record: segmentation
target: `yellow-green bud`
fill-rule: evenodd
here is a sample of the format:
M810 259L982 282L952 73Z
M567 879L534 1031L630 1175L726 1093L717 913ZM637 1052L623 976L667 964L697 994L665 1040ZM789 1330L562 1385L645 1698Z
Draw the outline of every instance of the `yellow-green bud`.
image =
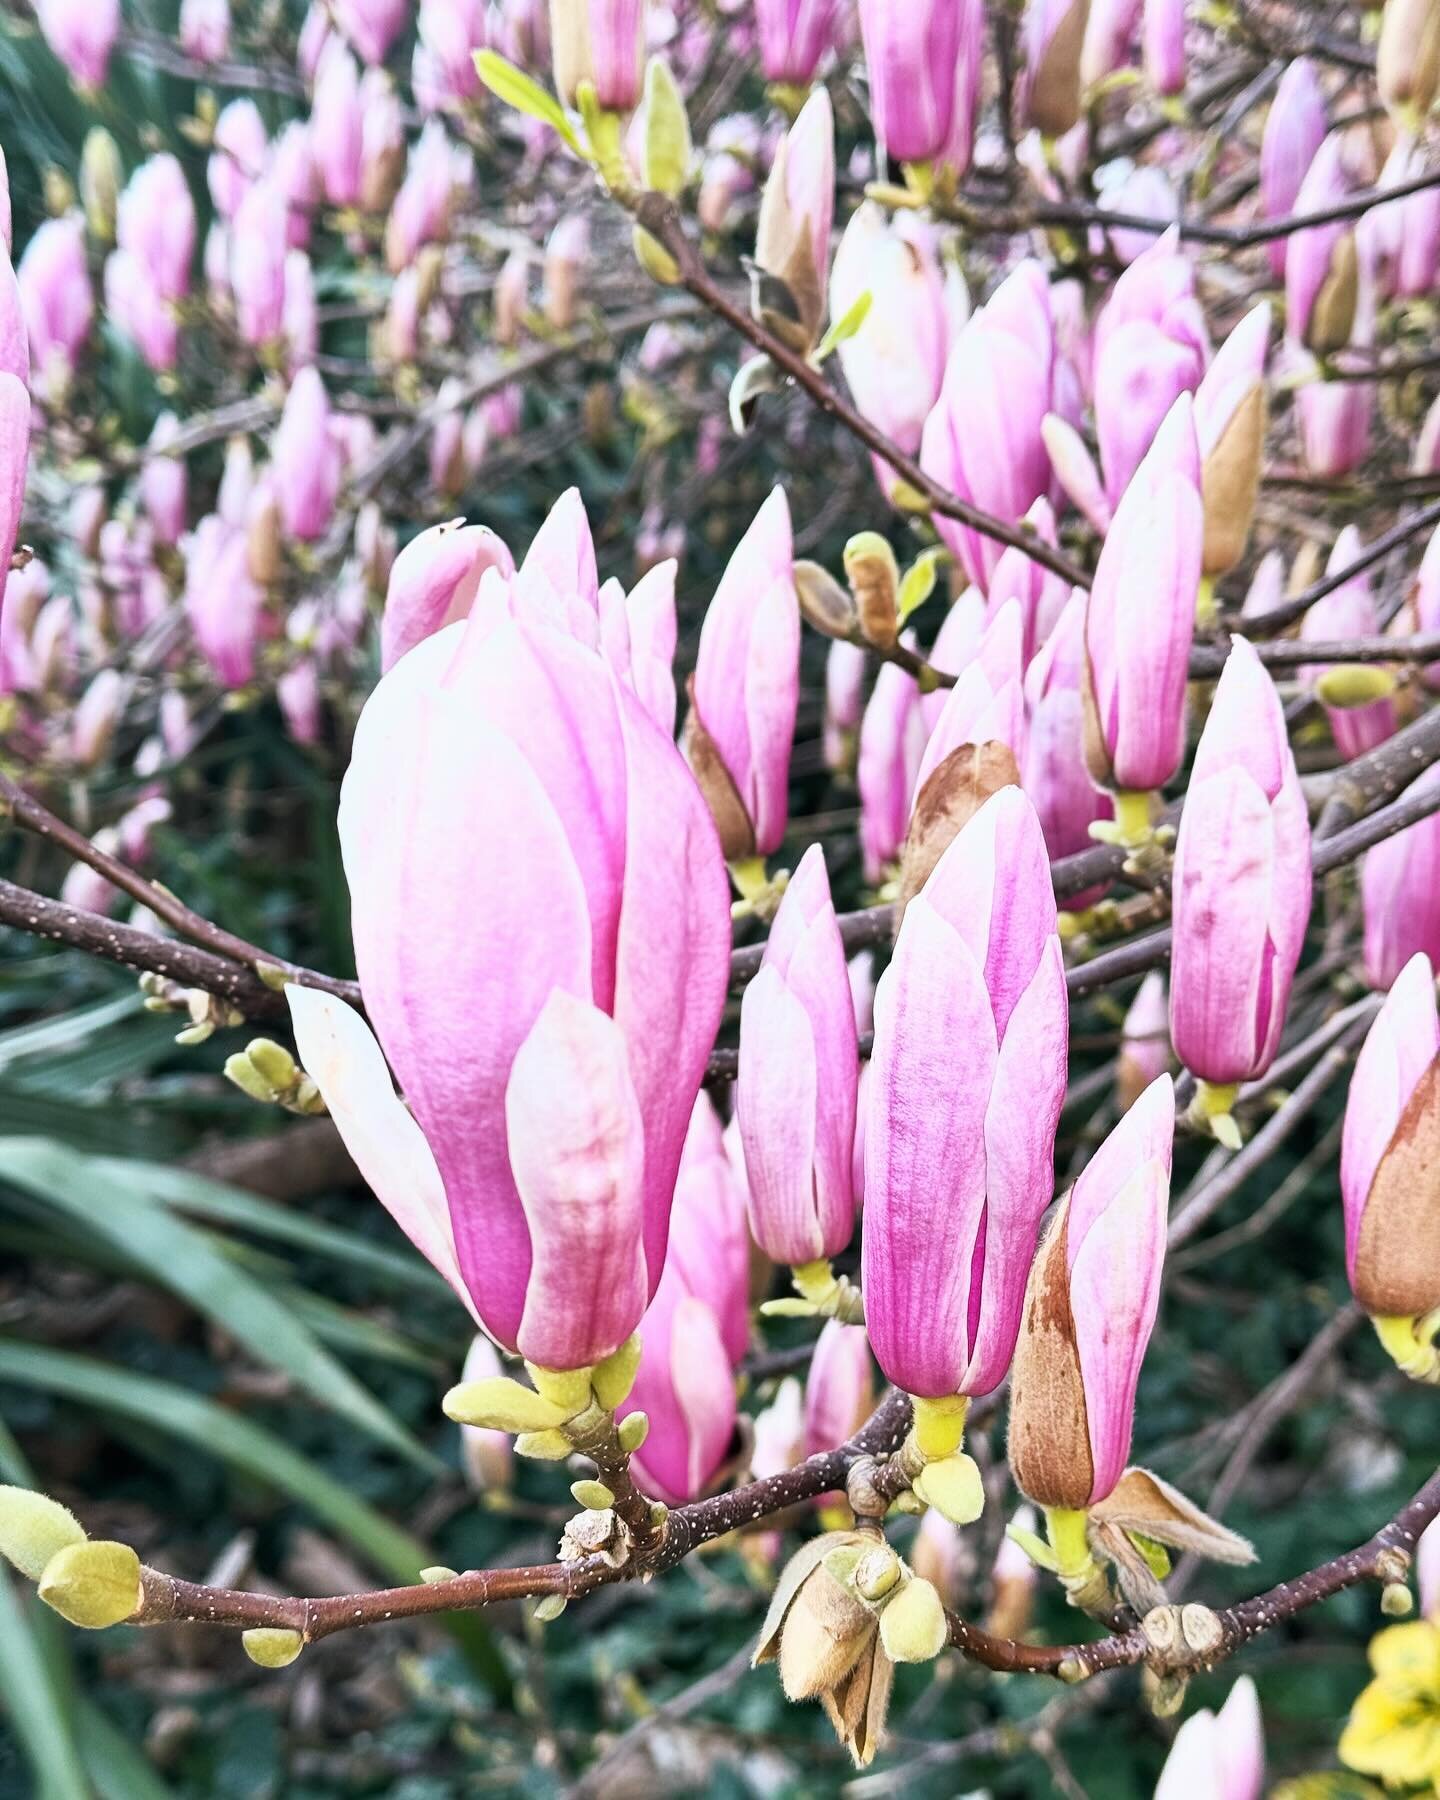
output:
M263 1104L272 1104L276 1097L271 1085L252 1064L248 1053L241 1052L229 1055L223 1066L224 1075L245 1094Z
M892 1661L915 1663L932 1660L945 1645L948 1635L947 1621L938 1593L931 1583L921 1577L912 1577L886 1605L880 1615L880 1640Z
M879 1600L892 1591L900 1579L902 1567L899 1557L889 1545L879 1545L863 1554L855 1566L852 1578L855 1589L865 1600L873 1602Z
M86 1542L86 1533L67 1508L47 1496L27 1489L0 1485L0 1552L26 1577L38 1581L50 1560L63 1549Z
M559 1618L563 1613L568 1603L566 1596L556 1594L546 1596L539 1600L534 1609L533 1616L537 1623L545 1624Z
M528 1363L526 1367L537 1390L546 1401L563 1410L564 1418L574 1418L590 1404L592 1371L589 1367L576 1370L552 1370Z
M598 1480L585 1479L574 1482L571 1486L570 1492L577 1503L588 1510L601 1511L611 1508L614 1504L615 1497L610 1489Z
M301 1072L294 1058L286 1048L270 1039L256 1038L247 1045L246 1054L251 1064L276 1092L285 1092L296 1084Z
M639 1365L641 1350L641 1341L638 1334L633 1334L630 1338L596 1366L591 1373L591 1383L597 1403L607 1411L613 1412L622 1404L632 1390Z
M926 1464L913 1481L914 1492L953 1524L962 1525L974 1522L982 1514L984 1503L984 1487L978 1466L969 1455L956 1454Z
M644 1444L649 1432L649 1416L640 1410L629 1415L619 1423L618 1432L621 1448L628 1454L632 1454Z
M549 1431L573 1416L572 1410L508 1377L495 1376L461 1383L445 1394L442 1406L447 1417L461 1424L518 1433L535 1433Z
M1361 707L1389 697L1396 691L1396 681L1392 672L1377 665L1343 664L1330 667L1316 682L1316 694L1323 704L1342 709Z
M241 1639L243 1649L252 1662L267 1669L280 1669L295 1661L304 1646L304 1641L300 1633L292 1629L276 1628L254 1628L243 1631Z
M420 1571L420 1579L424 1584L429 1584L456 1579L458 1572L452 1568L442 1565L432 1565L424 1568Z
M137 1553L131 1547L114 1541L85 1541L64 1547L49 1560L39 1580L39 1597L70 1622L84 1628L99 1629L122 1622L137 1612L141 1603L141 1567Z
M89 230L100 242L108 244L114 241L119 192L123 184L123 170L117 145L112 135L102 127L95 127L88 132L83 144L79 179L80 193Z
M573 1446L568 1436L561 1430L557 1428L522 1432L516 1437L515 1448L517 1454L533 1459L555 1461L563 1460L572 1453Z

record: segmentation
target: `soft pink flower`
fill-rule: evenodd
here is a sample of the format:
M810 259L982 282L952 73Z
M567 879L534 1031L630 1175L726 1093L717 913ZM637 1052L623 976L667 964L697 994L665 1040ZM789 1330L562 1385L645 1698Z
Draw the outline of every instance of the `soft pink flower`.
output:
M1440 966L1440 813L1435 813L1379 842L1366 853L1361 873L1361 892L1364 920L1364 963L1366 979L1377 989L1389 988L1412 957L1422 952ZM1440 769L1432 766L1415 782L1412 792L1432 791L1440 781Z
M37 20L48 45L80 86L91 89L103 88L108 72L109 62L121 25L120 0L36 0Z

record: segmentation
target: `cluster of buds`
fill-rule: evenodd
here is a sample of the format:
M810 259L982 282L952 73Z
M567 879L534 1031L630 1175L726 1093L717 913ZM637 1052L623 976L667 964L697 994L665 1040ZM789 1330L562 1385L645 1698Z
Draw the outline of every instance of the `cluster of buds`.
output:
M228 1057L223 1068L226 1077L250 1097L262 1103L278 1105L287 1111L306 1116L324 1113L325 1105L318 1088L285 1047L269 1039L259 1038L251 1041L244 1050Z

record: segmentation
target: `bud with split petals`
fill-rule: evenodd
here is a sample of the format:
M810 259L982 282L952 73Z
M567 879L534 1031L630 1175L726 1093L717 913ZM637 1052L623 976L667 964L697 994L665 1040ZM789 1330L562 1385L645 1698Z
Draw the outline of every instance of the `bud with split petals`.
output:
M1322 357L1344 347L1350 340L1356 322L1360 277L1354 220L1342 219L1305 228L1292 234L1286 256L1286 333ZM1340 134L1332 132L1321 144L1302 183L1294 205L1297 214L1320 213L1346 199L1351 191Z
M818 342L824 317L834 199L834 121L828 93L817 88L778 147L761 201L755 248L756 276L752 307L757 317L795 349L806 353Z
M1388 740L1397 728L1393 675L1378 665L1319 664L1306 666L1300 673L1311 683L1326 712L1337 749L1348 761ZM1379 622L1369 573L1363 570L1308 607L1300 628L1301 640L1324 640L1378 634ZM1357 528L1352 525L1340 531L1327 564L1326 575L1336 575L1357 561L1365 548Z
M601 108L624 114L634 109L641 95L646 0L551 0L551 32L554 81L562 102L573 103L581 83L591 82Z
M1277 86L1263 132L1260 151L1260 193L1262 218L1269 220L1285 217L1295 211L1302 182L1328 130L1325 98L1313 63L1301 56L1288 64ZM1273 272L1277 278L1284 277L1290 237L1279 237L1266 244Z
M396 557L390 572L381 627L381 671L390 669L408 650L443 628L468 616L486 570L496 568L507 578L514 574L515 565L507 545L489 528L456 520L420 532Z

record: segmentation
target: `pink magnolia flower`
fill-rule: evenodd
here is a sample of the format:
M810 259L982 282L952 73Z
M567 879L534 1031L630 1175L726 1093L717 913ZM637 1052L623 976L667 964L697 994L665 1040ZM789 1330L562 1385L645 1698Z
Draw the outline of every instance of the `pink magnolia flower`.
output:
M863 688L868 658L864 647L836 638L827 649L823 733L823 749L826 766L834 773L847 771L853 763L856 739L863 712Z
M1174 1051L1192 1072L1210 1083L1227 1084L1257 1078L1268 1068L1280 1041L1290 989L1309 921L1312 889L1310 827L1277 693L1249 640L1235 637L1196 753L1175 855L1170 1011Z
M1361 893L1364 919L1364 962L1366 978L1374 988L1388 989L1414 955L1424 952L1434 964L1440 964L1440 814L1433 814L1374 845L1365 855L1361 875ZM1414 785L1413 792L1432 791L1440 780L1440 769L1431 766Z
M486 45L488 39L485 0L421 0L418 16L419 39L437 87L446 103L453 104L474 98L482 90L474 61L474 52Z
M322 54L316 73L311 118L311 149L326 199L334 206L355 206L361 199L364 145L364 124L359 71L344 44L338 39L332 39Z
M104 299L107 313L114 325L134 342L149 367L161 373L174 367L178 353L178 321L171 306L157 288L147 267L138 257L122 249L107 257L104 272Z
M820 845L811 845L792 876L774 920L759 972L746 989L742 1003L736 1106L749 1185L751 1232L771 1259L797 1266L838 1254L850 1240L856 1215L851 1173L859 1061L858 1038L845 957Z
M1141 42L1145 72L1153 88L1162 96L1173 96L1183 92L1186 78L1185 34L1186 0L1144 0L1141 30Z
M1008 786L992 796L957 835L904 915L891 964L879 984L867 1107L863 1273L868 1335L886 1377L912 1394L932 1397L990 1392L1003 1377L1012 1353L1039 1222L1053 1192L1053 1144L1066 1077L1068 1009L1048 861L1038 819L1021 790Z
M1327 132L1326 102L1314 65L1301 56L1288 64L1280 80L1266 120L1260 148L1260 201L1262 218L1267 221L1289 216L1295 211L1303 180ZM1290 237L1271 239L1266 246L1273 272L1278 279L1285 274Z
M172 546L178 543L185 527L188 487L186 466L182 457L165 454L180 432L179 422L174 413L166 411L160 415L151 433L139 480L141 498L158 544Z
M88 335L94 314L94 301L86 259L84 221L77 212L44 222L31 238L15 272L28 341L32 387L52 395L66 383ZM12 357L4 364L14 372Z
M468 617L486 570L496 567L507 578L514 574L514 559L501 538L488 528L457 520L419 532L396 557L390 571L381 626L381 669L387 672L410 649L447 626Z
M550 19L554 80L561 99L570 105L581 83L589 80L603 109L626 114L638 104L642 85L646 0L552 0Z
M238 329L243 339L256 348L280 338L284 330L286 249L286 209L283 197L268 181L254 184L239 205L230 236L230 283L234 297Z
M223 685L232 688L242 687L254 678L258 646L263 628L263 593L249 572L246 534L212 513L201 520L192 535L181 542L187 568L183 601L199 649Z
M1120 790L1151 790L1161 787L1177 770L1184 747L1186 685L1201 567L1203 531L1199 462L1190 397L1180 396L1121 499L1103 545L1086 611L1085 650L1088 661L1086 756L1092 778Z
M1362 570L1308 608L1300 627L1300 639L1319 641L1378 634L1379 624L1369 572ZM1349 760L1381 744L1394 734L1398 724L1394 702L1389 696L1343 706L1325 701L1325 709L1337 749ZM1327 575L1335 575L1357 561L1364 547L1357 527L1346 526L1337 537L1327 564ZM1307 665L1300 674L1317 686L1324 701L1330 665Z
M136 170L119 198L117 213L117 246L133 254L144 266L156 290L165 300L179 300L187 294L196 241L196 215L190 191L177 158L167 153L150 159Z
M984 13L980 0L860 0L860 21L869 78L870 103L876 135L888 155L898 162L919 163L944 162L962 175L970 168L984 46Z
M1433 1203L1428 1176L1420 1182L1402 1154L1397 1181L1387 1167L1391 1150L1412 1137L1427 1113L1433 1118L1436 1070L1440 1039L1433 966L1423 952L1412 957L1395 980L1357 1058L1346 1106L1341 1144L1340 1177L1345 1222L1347 1275L1358 1300L1375 1315L1424 1314L1440 1300L1427 1240L1420 1245L1414 1224Z
M874 1385L869 1347L863 1327L845 1324L833 1319L827 1322L818 1337L805 1384L803 1454L808 1456L836 1449L855 1433L874 1409Z
M332 13L336 26L366 63L377 65L383 62L389 48L408 22L411 0L331 0Z
M182 0L179 18L179 41L186 54L201 62L210 63L222 61L229 52L230 16L229 0Z
M674 558L667 558L649 568L627 593L613 577L600 588L597 599L602 654L667 737L674 737L677 708L674 661L678 630L675 596L677 564Z
M1050 635L1072 596L1064 578L1054 574L1019 547L1005 547L996 563L987 598L987 619L992 621L1012 598L1019 605L1022 622L1022 655L1026 668ZM1038 540L1055 549L1059 545L1054 512L1047 498L1040 498L1029 511L1024 522L1032 528Z
M1082 86L1087 90L1126 64L1130 55L1143 0L1091 0L1082 47L1080 69Z
M49 47L64 65L76 83L84 88L98 89L104 86L108 72L109 62L121 25L120 0L36 0L37 21Z
M916 796L945 758L962 746L996 741L1011 749L1019 766L1026 754L1026 712L1023 687L1023 622L1018 601L1009 600L988 624L973 657L968 661L947 695L927 742L916 779Z
M1285 265L1286 332L1289 337L1321 355L1342 348L1351 338L1357 311L1357 262L1354 220L1342 219L1301 229L1290 236ZM1341 135L1333 133L1322 142L1310 165L1295 201L1295 212L1303 214L1322 212L1348 197L1353 188L1345 168Z
M301 541L313 541L322 535L332 519L340 478L340 453L330 429L331 413L324 385L315 368L306 366L297 373L289 391L272 443L272 464L282 519L288 535Z
M1247 1676L1237 1679L1218 1714L1203 1708L1183 1723L1175 1737L1155 1791L1155 1800L1260 1800L1264 1787L1264 1739L1259 1703L1253 1681Z
M1109 794L1096 787L1085 767L1083 683L1085 595L1076 590L1025 675L1024 690L1028 716L1021 784L1036 808L1052 861L1081 851L1090 846L1089 824L1110 817L1114 808ZM1070 897L1065 904L1079 910L1099 899L1101 890L1088 890Z
M1016 269L960 333L950 352L940 397L923 428L919 461L927 473L981 509L1015 526L1050 486L1051 467L1041 430L1051 399L1053 352L1045 279L1037 264L1028 262ZM936 530L978 586L986 590L1004 546L956 522L936 515Z
M944 281L929 228L915 221L890 225L879 207L868 201L855 211L839 243L830 280L830 317L843 318L864 291L871 294L871 306L858 330L838 348L846 380L859 411L910 455L918 450L925 421L940 394L950 336ZM889 464L875 457L876 476L888 493L897 479Z
M1295 409L1302 459L1307 472L1315 476L1332 479L1354 472L1370 455L1376 386L1371 382L1305 380L1295 389ZM1296 367L1294 358L1287 359L1291 368Z
M1009 1456L1018 1486L1037 1504L1079 1510L1098 1503L1114 1491L1129 1459L1136 1387L1158 1308L1165 1243L1175 1109L1172 1080L1161 1074L1107 1137L1058 1208L1031 1271L1012 1379ZM1072 1402L1077 1390L1084 1402L1078 1410Z
M691 709L685 733L686 753L720 827L725 853L731 860L770 854L781 843L788 812L788 770L798 700L800 620L792 573L793 552L789 511L784 491L778 488L767 498L732 556L707 611L701 630L696 668L690 684Z
M757 0L755 9L759 35L761 66L767 81L809 86L823 57L833 46L836 28L836 0Z
M387 265L395 272L409 264L426 243L441 241L447 236L453 195L466 177L468 154L461 160L442 125L433 120L426 124L410 156L406 175L396 195L386 227L385 242Z
M725 998L730 932L724 871L704 805L677 752L594 650L543 623L514 616L483 596L469 618L425 639L386 673L360 718L339 814L358 966L369 1017L409 1101L409 1115L394 1096L380 1050L355 1012L307 989L290 995L303 1057L363 1174L414 1242L459 1287L498 1342L558 1368L590 1364L629 1335L659 1283L682 1145ZM475 856L475 847L524 841L524 857Z
M762 197L756 230L755 263L787 291L787 306L771 323L798 348L808 350L818 340L824 315L834 203L834 123L830 100L824 88L816 88L776 150Z
M4 594L15 579L10 573L10 561L18 534L23 507L28 455L30 416L30 398L24 383L12 373L0 372L0 594ZM0 623L4 617L4 610L0 608Z
M217 212L225 219L233 218L249 189L264 173L268 152L268 137L263 120L255 103L247 98L230 102L221 112L212 135L212 152L207 165L207 184Z
M892 662L882 665L862 717L858 742L857 779L861 809L860 834L865 880L873 885L881 880L885 867L897 857L906 837L914 789L928 734L916 680Z

